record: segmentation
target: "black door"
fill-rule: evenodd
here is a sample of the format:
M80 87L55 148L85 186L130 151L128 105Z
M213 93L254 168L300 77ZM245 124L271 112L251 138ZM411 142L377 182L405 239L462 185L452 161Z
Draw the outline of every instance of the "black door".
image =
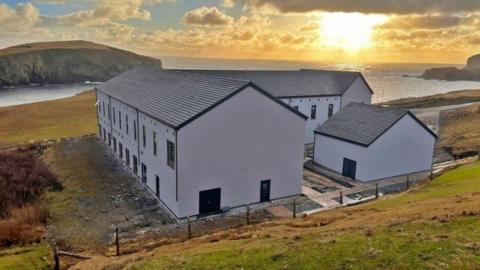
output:
M136 175L138 171L138 163L137 158L134 154L133 156L133 170Z
M160 180L158 175L156 175L156 187L155 192L157 197L160 198Z
M270 180L262 180L260 184L260 202L270 201L270 186L271 185Z
M356 178L356 165L357 165L356 161L351 160L346 158L344 158L343 163L343 168L342 175L346 177L348 177L354 179Z
M216 189L207 190L199 192L199 214L204 214L221 211L220 210L221 189L220 188L216 188Z

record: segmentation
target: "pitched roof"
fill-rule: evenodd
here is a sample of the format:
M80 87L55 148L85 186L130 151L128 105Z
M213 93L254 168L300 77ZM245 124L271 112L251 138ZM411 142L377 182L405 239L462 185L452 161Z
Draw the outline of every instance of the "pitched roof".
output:
M227 78L232 78L251 81L278 98L284 97L328 96L337 95L342 95L358 77L364 78L360 72L337 71L321 70L314 70L303 69L299 70L210 70L184 70L186 71Z
M384 107L374 105L370 105L358 103L350 103L325 122L313 132L353 143L368 146L371 144L391 127L406 115L410 115L415 120L431 134L436 138L436 134L427 127L409 111L404 109Z
M158 69L138 67L121 74L102 84L97 86L96 89L137 109L157 119L165 124L174 128L178 129L222 102L249 86L254 88L293 112L306 119L304 115L299 113L250 82L245 80L232 79L208 76L200 74L169 70L162 70Z

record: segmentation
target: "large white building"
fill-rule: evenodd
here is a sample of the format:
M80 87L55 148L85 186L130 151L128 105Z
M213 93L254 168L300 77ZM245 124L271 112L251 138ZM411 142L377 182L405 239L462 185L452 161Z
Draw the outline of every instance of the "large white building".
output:
M314 162L350 178L362 181L371 181L427 171L431 170L433 153L436 135L410 112L404 109L392 108L356 103L351 103L345 107L315 130Z
M302 69L300 70L272 70L268 71L254 70L189 70L187 71L227 78L232 78L251 81L257 85L293 108L310 117L306 123L304 144L312 144L314 141L314 129L316 128L342 108L352 102L370 104L372 99L373 92L363 76L360 72L335 71Z
M195 215L213 213L225 208L289 197L301 194L302 172L305 124L307 117L279 100L255 84L244 80L223 78L186 72L137 68L120 75L96 87L98 120L101 137L111 148L115 154L150 190L177 219Z

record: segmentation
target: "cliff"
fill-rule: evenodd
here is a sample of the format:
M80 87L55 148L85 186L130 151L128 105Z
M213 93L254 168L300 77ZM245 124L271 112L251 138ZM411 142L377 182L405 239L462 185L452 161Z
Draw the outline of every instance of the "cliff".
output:
M480 53L471 57L467 61L467 65L463 68L460 69L455 67L444 67L428 69L419 77L425 79L431 79L451 81L465 80L468 81L480 81Z
M140 55L127 51L86 41L66 41L64 42L48 42L24 44L0 50L0 86L8 86L32 84L52 84L91 81L105 81L119 74L136 66L162 67L162 62L157 59Z

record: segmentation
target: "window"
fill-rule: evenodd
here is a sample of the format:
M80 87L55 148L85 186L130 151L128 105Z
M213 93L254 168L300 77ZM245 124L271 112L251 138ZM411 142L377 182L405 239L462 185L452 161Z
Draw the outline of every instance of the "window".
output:
M134 154L133 157L133 170L134 174L138 174L138 161L136 156Z
M99 136L102 137L102 127L99 123L98 125L99 131Z
M104 117L105 115L105 105L104 101L102 101L103 113Z
M160 198L160 180L158 175L155 175L156 183L155 188L156 186L155 191L155 193L158 198Z
M157 132L153 131L153 154L156 155L157 155L157 142L156 133Z
M145 125L142 125L143 135L143 147L146 147L146 130Z
M141 174L142 180L142 182L146 184L147 182L147 166L143 163L141 164L141 168L142 176Z
M117 142L115 137L113 137L113 147L115 154L117 151Z
M311 117L309 118L314 119L316 118L316 105L312 105L311 108Z
M123 147L122 143L119 142L119 155L120 159L123 159Z
M108 136L108 144L110 148L111 146L111 134L109 131Z
M105 128L103 128L103 136L105 143L107 141L107 137Z
M126 130L126 133L128 136L129 130L128 115L125 115Z
M293 106L294 110L297 110L298 112L299 108L298 106L294 106L294 108Z
M113 108L113 122L115 125L116 121L116 117L115 108Z
M119 127L121 130L122 126L122 122L121 113L120 109L118 113L119 119Z
M110 121L111 117L111 108L109 103L108 105L108 118Z
M328 117L331 117L333 114L333 107L334 109L333 105L334 106L333 104L329 104L328 111Z
M125 148L125 152L126 164L128 166L130 166L130 153L128 148Z
M100 101L96 101L98 102L97 105L98 103L97 107L98 113L100 115L102 111L101 110L101 106Z
M137 129L136 120L133 121L134 127L134 140L137 140Z
M175 168L175 144L172 142L168 140L167 141L167 163L171 168Z

